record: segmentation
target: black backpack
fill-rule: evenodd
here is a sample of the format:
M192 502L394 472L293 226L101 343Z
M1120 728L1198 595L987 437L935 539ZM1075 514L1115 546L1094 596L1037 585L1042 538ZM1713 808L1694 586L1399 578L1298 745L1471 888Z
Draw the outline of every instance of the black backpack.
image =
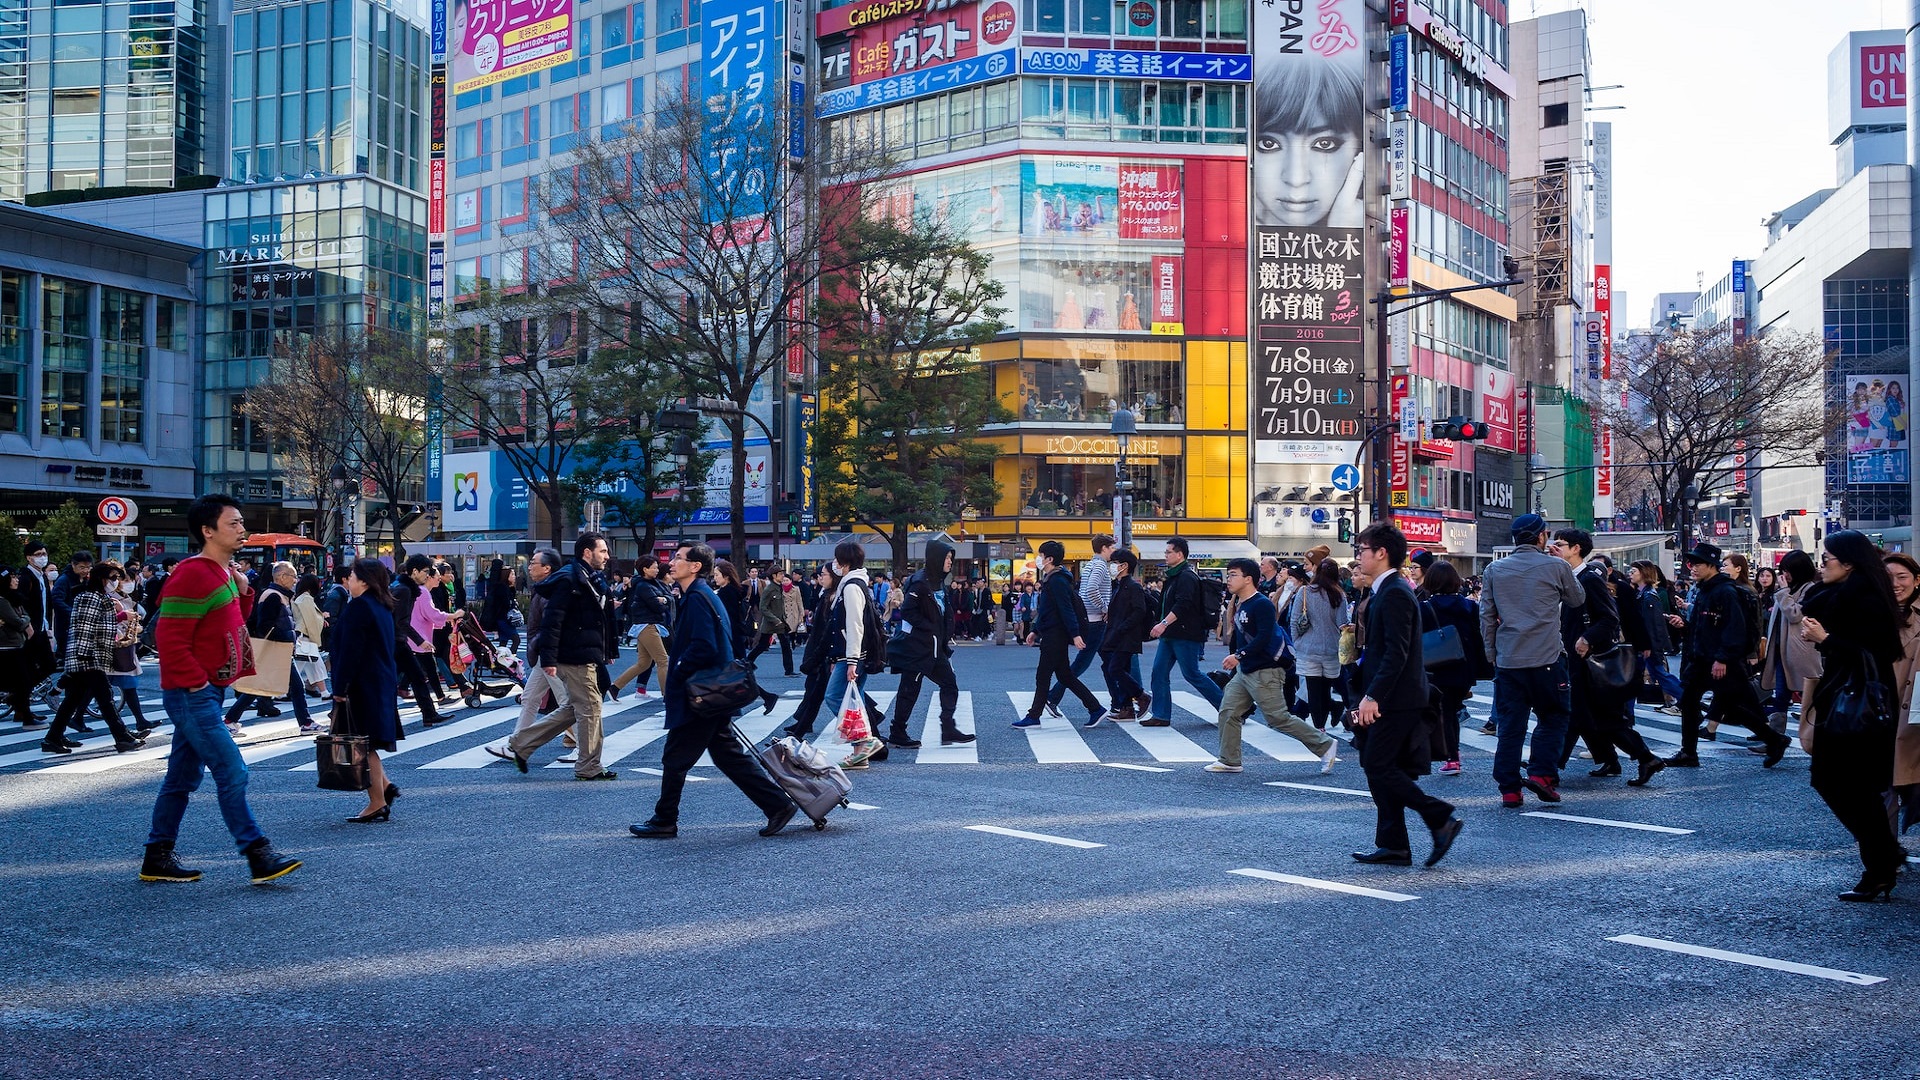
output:
M885 670L888 664L888 631L883 625L877 606L874 602L871 589L856 581L848 583L861 590L866 598L863 637L864 654L860 659L861 668L870 673L879 673Z
M1219 621L1224 604L1226 589L1223 579L1205 576L1198 576L1198 581L1202 614L1207 625L1217 625Z
M1749 656L1758 651L1763 634L1762 617L1758 594L1752 589L1736 582L1735 587L1746 623L1745 654Z

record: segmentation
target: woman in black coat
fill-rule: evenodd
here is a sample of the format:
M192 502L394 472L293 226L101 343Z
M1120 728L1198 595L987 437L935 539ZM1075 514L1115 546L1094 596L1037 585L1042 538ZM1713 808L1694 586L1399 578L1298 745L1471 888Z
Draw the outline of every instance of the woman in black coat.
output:
M716 561L713 573L715 590L728 617L730 633L737 658L744 659L752 643L751 614L748 609L748 595L735 567L726 559Z
M333 629L335 733L367 736L370 747L370 781L367 806L359 815L346 819L354 824L390 821L391 803L401 792L389 782L377 752L394 750L403 735L397 708L398 677L394 644L394 600L390 590L390 572L378 559L356 559L345 583L351 597Z
M482 629L494 632L500 644L516 654L520 650L520 636L511 616L515 609L516 595L511 578L501 559L494 559L485 585L485 594L482 604L481 623Z
M1879 549L1861 532L1843 529L1826 536L1821 583L1807 593L1801 634L1819 648L1824 668L1810 703L1814 734L1810 781L1839 821L1857 840L1864 871L1859 883L1838 897L1845 902L1889 898L1905 856L1887 815L1883 796L1892 783L1899 692L1894 683L1895 666L1903 655L1894 591ZM1842 689L1877 682L1890 715L1859 730L1836 731L1830 718Z
M1440 691L1443 704L1441 728L1446 746L1446 757L1439 771L1444 775L1458 775L1461 770L1459 751L1461 714L1476 682L1492 675L1486 660L1477 602L1461 594L1462 580L1449 560L1437 559L1425 569L1423 584L1430 595L1426 603L1432 613L1437 626L1452 626L1457 630L1463 647L1464 659L1432 666L1427 671L1430 684Z

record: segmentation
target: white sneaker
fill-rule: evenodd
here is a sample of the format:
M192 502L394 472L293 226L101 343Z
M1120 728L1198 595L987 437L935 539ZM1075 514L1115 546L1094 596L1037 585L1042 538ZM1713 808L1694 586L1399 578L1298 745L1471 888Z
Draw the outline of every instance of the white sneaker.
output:
M1341 759L1336 755L1340 745L1336 740L1320 757L1322 764L1320 771L1322 775L1330 774L1333 770L1335 764Z
M1219 761L1215 761L1205 766L1205 770L1212 773L1235 774L1243 772L1243 766L1229 765Z
M1064 716L1057 705L1050 702L1044 705L1046 715L1055 719L1060 719Z

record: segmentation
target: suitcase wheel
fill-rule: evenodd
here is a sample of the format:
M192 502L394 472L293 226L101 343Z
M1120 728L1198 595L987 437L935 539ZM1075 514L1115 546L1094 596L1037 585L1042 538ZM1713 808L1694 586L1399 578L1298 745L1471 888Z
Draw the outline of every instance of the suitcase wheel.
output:
M850 804L846 798L843 797L839 800L838 805L843 808L848 808Z
M826 827L827 824L825 820L818 820L813 822L813 827L815 831L823 831Z

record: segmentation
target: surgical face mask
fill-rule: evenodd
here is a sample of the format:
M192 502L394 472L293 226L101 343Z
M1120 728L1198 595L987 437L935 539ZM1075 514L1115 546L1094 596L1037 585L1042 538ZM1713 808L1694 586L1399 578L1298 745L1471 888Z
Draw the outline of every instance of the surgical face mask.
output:
M135 590L135 583L131 581L123 581L119 583L119 590L124 594L131 595Z
M29 558L30 565L37 569L44 569L48 564L49 560L46 555L34 555Z

